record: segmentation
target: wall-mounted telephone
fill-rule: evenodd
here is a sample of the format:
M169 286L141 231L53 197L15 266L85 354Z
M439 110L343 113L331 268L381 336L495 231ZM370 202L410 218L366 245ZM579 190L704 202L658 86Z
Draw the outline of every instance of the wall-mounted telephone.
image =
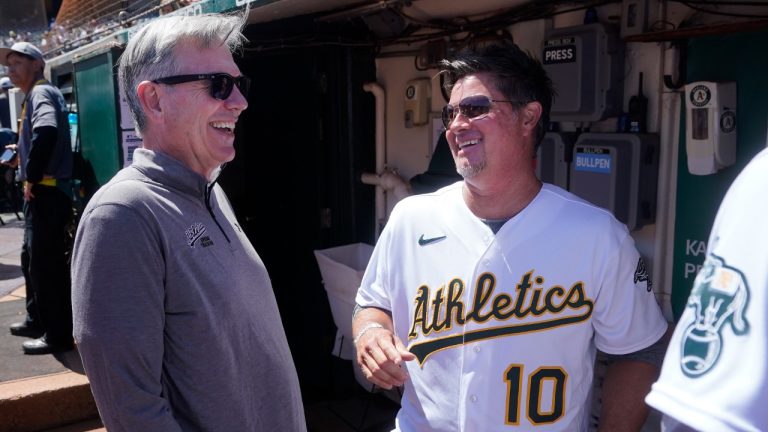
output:
M428 124L429 120L429 111L431 103L431 82L429 78L421 78L408 81L405 91L405 127L410 128L414 126L419 126Z
M686 115L686 148L689 173L696 175L705 175L714 174L720 169L734 164L736 159L736 103L737 95L735 82L714 82L700 81L685 84Z

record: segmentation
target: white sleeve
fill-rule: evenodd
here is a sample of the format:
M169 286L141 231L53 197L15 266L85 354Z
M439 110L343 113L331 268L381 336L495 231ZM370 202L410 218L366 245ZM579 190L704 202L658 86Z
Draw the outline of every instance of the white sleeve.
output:
M768 150L764 150L739 176L729 190L718 212L709 240L707 257L695 281L687 302L670 342L659 379L646 399L648 404L696 429L704 431L768 431L768 366L768 313L768 230L766 223L768 202L765 198L765 189L768 182Z
M395 223L395 215L393 211L389 221L382 232L375 246L371 257L369 261L356 296L356 303L361 306L366 307L375 307L390 311L392 311L389 280L391 280L389 271L390 245Z
M596 332L595 342L598 349L609 354L629 354L645 348L658 341L666 332L668 325L655 298L647 268L635 247L632 237L627 233L622 236L616 251L606 251L607 264L601 268L600 292L596 300L593 323Z

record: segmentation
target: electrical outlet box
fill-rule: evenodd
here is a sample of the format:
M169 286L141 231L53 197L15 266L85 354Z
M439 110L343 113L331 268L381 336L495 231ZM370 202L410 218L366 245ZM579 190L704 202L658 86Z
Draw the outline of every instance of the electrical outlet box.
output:
M649 4L649 0L623 0L622 9L620 35L623 37L642 33L646 31L648 26Z
M551 110L551 121L576 121L585 122L598 121L620 114L623 101L623 84L624 44L618 36L618 28L600 22L585 25L547 30L542 53L542 62L557 91Z
M574 145L569 188L572 193L596 205L611 211L618 220L626 224L629 230L635 230L655 221L657 196L658 160L659 136L654 134L610 133L581 133Z
M575 140L576 134L572 132L546 132L544 137L537 151L536 168L537 177L543 182L553 184L567 190L569 186L569 172L573 154L573 144Z

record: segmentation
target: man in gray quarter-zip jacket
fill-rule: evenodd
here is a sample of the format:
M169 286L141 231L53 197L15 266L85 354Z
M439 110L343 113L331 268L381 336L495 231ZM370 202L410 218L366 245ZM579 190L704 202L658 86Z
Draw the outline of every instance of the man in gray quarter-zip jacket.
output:
M298 380L266 268L237 223L228 199L215 181L222 164L234 158L234 125L246 106L248 79L241 75L230 53L240 42L243 17L205 16L158 18L133 36L120 60L119 76L139 132L143 138L143 147L135 150L133 164L123 169L96 193L85 209L77 235L72 269L73 287L74 336L104 424L109 431L306 431Z

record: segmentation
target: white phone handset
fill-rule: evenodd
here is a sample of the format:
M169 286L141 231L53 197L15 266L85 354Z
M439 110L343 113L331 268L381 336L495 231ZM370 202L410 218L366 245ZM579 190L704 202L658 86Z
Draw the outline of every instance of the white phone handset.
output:
M431 103L431 82L429 78L418 78L407 82L405 93L405 105L404 109L405 117L405 127L409 128L416 126L426 125L429 121L429 111Z

